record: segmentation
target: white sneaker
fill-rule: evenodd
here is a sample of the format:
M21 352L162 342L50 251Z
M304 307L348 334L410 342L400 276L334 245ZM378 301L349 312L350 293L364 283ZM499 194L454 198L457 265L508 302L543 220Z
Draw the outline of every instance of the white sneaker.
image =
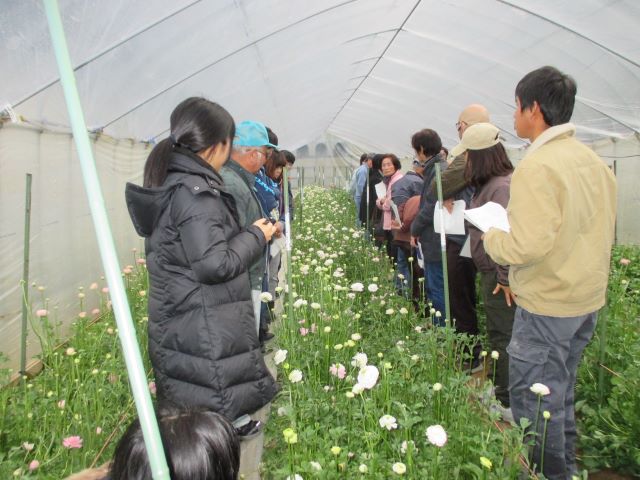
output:
M510 423L515 423L513 415L511 409L505 407L498 403L493 403L495 404L490 405L489 410L492 413L497 413L501 417L503 421Z

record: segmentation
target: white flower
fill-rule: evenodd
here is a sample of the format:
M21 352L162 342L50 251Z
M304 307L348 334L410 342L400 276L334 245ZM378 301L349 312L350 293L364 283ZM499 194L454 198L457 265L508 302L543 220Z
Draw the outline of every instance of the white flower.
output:
M356 294L352 292L348 292L350 293L347 293L347 298L351 300L354 300L356 298Z
M314 302L310 304L310 307L315 310L317 310L321 308L321 305L319 303L315 302Z
M358 341L362 339L361 334L357 333L355 333L351 335L351 339L354 341Z
M368 468L366 464L360 464L358 468L359 472L363 474L366 474L368 472Z
M369 284L367 288L369 292L374 293L378 290L378 288L377 284L373 283L371 284Z
M295 308L299 308L308 304L309 303L305 300L301 298L299 298L293 303L293 307Z
M379 376L379 372L376 366L371 365L367 365L361 369L358 375L358 383L362 385L365 389L372 389L376 384Z
M426 433L429 442L436 446L441 447L445 445L447 441L447 435L444 429L441 425L432 425L427 428Z
M406 471L406 467L404 463L401 462L397 462L392 465L392 468L393 472L399 475L403 475Z
M390 415L386 414L379 418L379 423L382 428L385 428L390 431L397 428L398 427L396 418Z
M413 329L418 333L421 333L423 328L421 326L417 326Z
M286 479L287 480L304 480L302 476L296 473L297 474L287 476Z
M350 287L353 292L363 292L364 290L364 286L362 283L358 282L354 283L350 286Z
M263 292L260 294L260 298L261 302L266 303L273 301L273 299L272 295L268 292Z
M394 313L394 309L390 308L388 309L387 309L385 313L388 315L392 315Z
M302 381L303 375L301 371L297 369L293 369L295 370L291 371L288 377L291 382L293 383L297 383L301 381Z
M495 360L499 359L499 352L494 350L494 351L491 352L491 358Z
M366 353L365 353L360 352L355 354L352 358L351 365L360 368L362 368L366 366L368 361L368 357L367 357Z
M326 333L330 333L331 331L331 327L329 326L325 326L323 330L325 334Z
M322 467L320 463L315 461L310 461L310 464L313 469L317 471L321 471L322 469Z
M364 386L359 383L356 383L352 388L352 393L356 395L357 395L361 394L364 390Z
M443 387L441 383L435 383L432 388L434 392L440 391Z
M404 307L403 307L398 311L403 315L404 315L408 314L408 310Z
M403 274L399 273L398 272L397 277L398 279L403 280L405 279L405 276Z
M530 388L531 391L535 394L541 396L545 396L550 394L550 389L545 385L541 383L534 383Z
M274 361L275 365L278 365L285 361L287 357L288 351L289 350L284 350L280 349L275 353L274 357Z
M333 260L331 259L327 259L324 263L325 266L331 266L333 264Z

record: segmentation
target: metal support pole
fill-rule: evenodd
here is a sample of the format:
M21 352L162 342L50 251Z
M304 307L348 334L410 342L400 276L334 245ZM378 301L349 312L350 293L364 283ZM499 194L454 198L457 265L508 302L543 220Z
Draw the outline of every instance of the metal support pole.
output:
M438 198L440 208L438 213L440 217L440 227L441 225L440 238L441 254L443 273L444 290L445 298L445 309L446 311L445 322L448 320L453 327L453 321L451 317L449 294L448 277L448 270L446 250L446 238L444 225L443 198L442 193L441 174L440 163L436 162L435 166Z
M283 172L283 192L284 200L285 222L285 248L287 253L286 272L286 287L287 314L289 323L293 317L292 278L291 252L292 248L291 239L290 204L289 203L289 188L287 167L284 167Z
M26 173L25 213L24 227L23 268L23 275L22 279L23 297L22 311L20 371L21 375L26 375L27 335L27 329L29 302L29 272L30 250L30 229L31 207L31 196L32 174Z
M43 0L62 85L78 154L101 257L112 299L121 344L149 460L153 480L170 480L169 472L149 391L146 377L121 274L96 168L77 89L57 0Z

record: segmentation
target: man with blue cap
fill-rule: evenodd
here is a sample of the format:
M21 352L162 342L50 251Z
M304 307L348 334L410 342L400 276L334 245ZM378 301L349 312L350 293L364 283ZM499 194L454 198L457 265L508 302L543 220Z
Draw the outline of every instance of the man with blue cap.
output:
M263 124L255 121L243 121L237 125L230 159L221 170L220 173L229 192L235 200L239 223L241 228L245 228L261 218L268 217L263 210L256 194L255 183L255 176L266 161L268 148L278 148L269 141L267 130ZM260 296L263 278L267 265L267 257L263 254L249 269L249 273L257 332L259 331L260 309L261 305Z

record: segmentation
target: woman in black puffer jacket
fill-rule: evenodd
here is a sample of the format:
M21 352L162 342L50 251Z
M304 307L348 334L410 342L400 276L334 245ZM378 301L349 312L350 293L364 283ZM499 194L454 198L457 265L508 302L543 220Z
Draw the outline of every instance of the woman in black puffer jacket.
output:
M233 119L224 108L203 98L189 98L177 106L171 116L171 135L154 148L144 166L144 188L127 183L126 198L129 212L137 232L144 237L150 283L149 306L149 352L155 375L159 401L183 407L203 407L220 413L232 420L257 410L269 402L277 391L275 382L265 365L256 333L247 268L262 252L275 230L270 222L258 221L245 230L240 230L233 198L227 192L218 171L227 160L235 130Z

